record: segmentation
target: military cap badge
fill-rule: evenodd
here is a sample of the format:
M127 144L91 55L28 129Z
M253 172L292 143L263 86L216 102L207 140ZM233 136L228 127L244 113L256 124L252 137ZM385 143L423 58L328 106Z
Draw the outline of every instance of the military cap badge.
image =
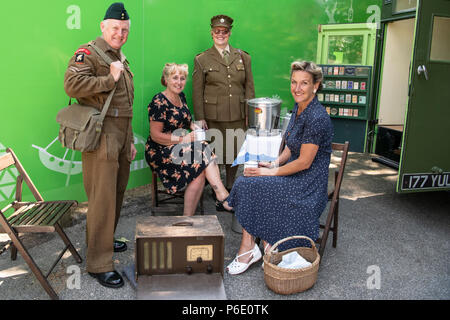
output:
M232 27L233 20L231 17L224 15L217 15L211 18L211 28L218 27L225 27L229 29L233 28Z

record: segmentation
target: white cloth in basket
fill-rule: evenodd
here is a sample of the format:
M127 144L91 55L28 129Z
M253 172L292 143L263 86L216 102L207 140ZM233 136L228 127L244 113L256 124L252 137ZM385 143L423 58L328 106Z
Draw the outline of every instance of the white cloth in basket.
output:
M311 263L309 262L300 255L295 251L289 253L282 256L282 261L276 266L283 268L292 269L296 269L305 268L311 266Z

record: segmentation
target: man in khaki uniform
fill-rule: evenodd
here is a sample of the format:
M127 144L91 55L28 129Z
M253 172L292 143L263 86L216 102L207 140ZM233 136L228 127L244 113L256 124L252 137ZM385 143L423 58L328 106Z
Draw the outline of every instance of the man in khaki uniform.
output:
M223 162L227 159L227 153L233 153L230 159L234 160L241 146L234 142L228 141L228 145L233 144L234 150L227 150L226 129L241 129L245 132L247 125L247 116L246 99L254 98L255 94L250 55L244 51L234 48L228 43L232 27L233 19L225 15L218 15L211 18L211 34L214 44L211 48L196 56L194 60L193 83L193 104L194 114L197 121L201 120L205 129L217 129L221 131L223 138ZM225 166L226 172L226 186L229 190L234 182L238 166L232 167L228 162Z
M114 269L112 257L113 251L118 252L126 250L126 243L114 241L114 234L119 218L124 194L128 181L130 169L130 164L136 154L136 150L133 143L133 134L131 120L134 95L133 76L126 59L121 50L127 40L129 31L129 16L122 3L114 3L109 7L101 24L102 36L91 42L100 49L113 61L110 65L88 44L82 45L70 60L64 79L64 87L67 94L77 99L80 104L93 106L101 110L110 92L116 87L108 112L104 120L100 144L99 148L95 151L82 153L83 182L88 199L87 228L86 236L87 246L87 271L104 286L116 288L123 286L123 279Z

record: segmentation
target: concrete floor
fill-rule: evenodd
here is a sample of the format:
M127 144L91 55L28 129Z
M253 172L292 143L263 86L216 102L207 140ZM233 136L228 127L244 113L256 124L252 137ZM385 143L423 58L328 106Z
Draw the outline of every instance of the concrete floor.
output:
M433 192L413 194L397 194L394 190L397 176L396 171L374 162L368 154L350 153L341 192L338 248L333 248L329 239L320 267L316 284L310 290L288 296L276 294L266 287L260 261L242 275L230 276L225 271L223 279L227 300L363 300L396 299L405 300L428 299L448 300L450 296L450 267L448 258L450 254L450 192ZM101 286L85 272L85 262L78 266L70 255L66 254L49 278L61 300L136 300L136 291L129 281L121 289L109 289ZM7 251L0 255L0 300L10 299L47 300L47 295L19 254L16 261L11 261ZM116 269L120 271L134 263L134 241L136 221L150 215L150 192L147 185L127 192L116 236L128 239L128 251L114 254ZM63 247L61 240L51 235L35 235L24 239L36 261L46 271L52 263L50 257L55 258ZM225 267L234 257L240 244L240 234L231 230L232 217L229 213L216 213L208 186L205 192L206 214L217 214L225 235ZM83 258L85 257L85 203L73 214L75 224L65 229ZM169 214L181 212L181 205L175 205L168 210ZM7 235L0 234L0 248L7 242ZM44 241L42 245L36 246L37 241Z

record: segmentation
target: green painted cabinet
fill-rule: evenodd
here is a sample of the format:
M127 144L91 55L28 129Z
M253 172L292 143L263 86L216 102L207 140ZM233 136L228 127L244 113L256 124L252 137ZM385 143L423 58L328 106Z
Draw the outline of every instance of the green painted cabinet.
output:
M346 88L332 88L332 93L329 88L325 88L325 94L330 94L338 101L327 102L325 98L323 104L334 112L330 112L335 132L333 142L343 143L347 141L350 143L350 151L359 152L364 152L368 150L366 144L367 130L372 113L370 96L372 92L371 69L374 63L377 27L377 23L368 22L364 23L354 23L323 25L319 26L317 54L317 59L322 65L345 70L345 71L362 69L368 71L356 76L356 72L352 74L334 74L324 73L326 85L328 80L340 85L343 80ZM364 83L364 96L360 91L347 88L347 81L359 83ZM350 94L350 102L346 101ZM356 103L351 99L358 99ZM358 100L364 97L364 101ZM379 19L379 8L377 8L378 14ZM356 108L356 104L361 105Z
M324 77L322 91L318 94L318 98L330 116L334 127L334 133L333 142L341 143L350 142L350 151L364 152L365 148L367 122L370 109L371 82L372 66L363 65L365 66L351 65L330 64L326 65L321 65Z

